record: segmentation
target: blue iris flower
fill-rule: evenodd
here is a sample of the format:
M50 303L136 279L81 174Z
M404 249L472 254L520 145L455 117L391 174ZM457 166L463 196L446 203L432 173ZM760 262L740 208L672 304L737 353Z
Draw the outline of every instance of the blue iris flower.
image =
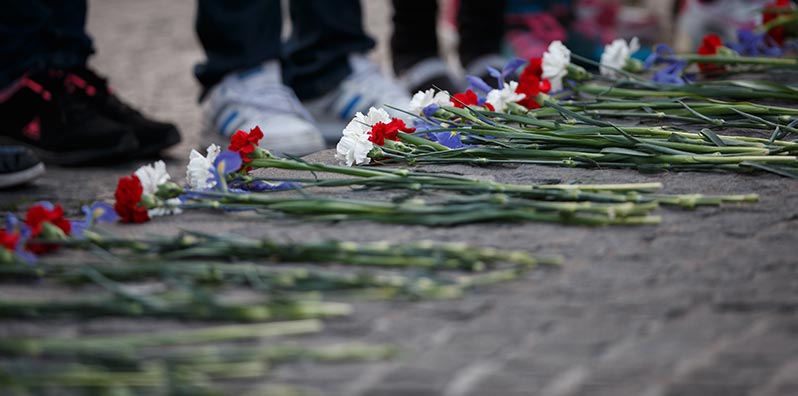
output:
M210 169L210 172L212 176L208 181L215 180L215 188L220 191L227 191L226 175L237 171L241 168L242 162L240 155L236 152L226 150L218 155Z
M487 68L488 73L493 77L497 79L497 86L500 90L504 88L504 83L507 77L511 75L522 65L527 61L519 58L515 58L510 60L501 71L489 66Z
M757 34L748 29L738 29L737 34L737 42L728 44L728 47L734 50L741 55L750 56L758 56L762 55L771 56L780 56L783 52L783 50L771 37L764 33Z
M248 182L240 179L231 180L230 186L236 189L239 189L243 191L255 192L272 191L280 191L296 189L302 187L301 183L287 181L272 183L260 180L256 180Z
M462 143L462 142L460 133L453 131L445 131L441 132L435 132L431 134L435 136L434 140L442 145L450 148L455 149L467 147L468 146Z
M93 225L99 222L107 223L111 223L118 220L118 216L115 212L114 208L109 204L104 202L96 201L89 205L84 205L81 209L84 214L84 218L81 220L70 221L71 225L71 234L78 238L82 238L84 231Z
M653 81L665 84L680 85L684 85L686 81L682 74L684 68L687 64L687 62L683 60L679 60L668 65L656 73L653 77Z
M425 117L432 117L440 108L437 104L433 103L429 105L422 109L422 112Z
M29 264L34 264L37 260L36 255L26 250L25 245L27 241L31 236L31 231L29 226L23 222L22 222L14 215L10 213L6 213L6 230L11 233L19 234L20 237L14 249L14 253L16 257Z

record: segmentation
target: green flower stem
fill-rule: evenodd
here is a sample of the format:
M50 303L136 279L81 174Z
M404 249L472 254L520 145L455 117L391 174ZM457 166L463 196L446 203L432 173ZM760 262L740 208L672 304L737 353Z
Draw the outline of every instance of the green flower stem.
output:
M792 58L759 57L743 56L704 55L695 54L680 54L675 57L693 63L704 63L730 65L754 65L777 66L798 66L798 59Z
M281 319L300 319L346 315L351 314L351 307L345 304L310 301L297 301L274 303L259 303L241 304L219 303L210 305L197 301L175 302L163 306L153 307L127 300L102 298L88 299L83 299L39 301L7 300L0 302L0 315L7 317L32 318L48 318L65 315L83 317L89 317L111 315L132 316L174 317L190 319L251 321L259 321Z
M768 92L729 86L723 87L716 87L695 85L687 86L675 86L671 88L657 90L621 88L604 86L593 83L594 84L586 84L574 87L577 92L600 96L627 98L643 98L650 97L673 98L680 98L684 97L699 98L723 97L745 99L775 99L798 100L798 92L766 91Z
M257 324L242 324L167 331L152 333L138 333L122 335L104 336L89 336L77 338L21 338L15 339L7 338L0 341L0 350L5 354L17 356L37 356L51 354L74 353L78 351L92 351L104 353L112 351L124 353L147 347L160 347L230 341L312 333L321 331L322 323L315 319L293 321L263 323Z

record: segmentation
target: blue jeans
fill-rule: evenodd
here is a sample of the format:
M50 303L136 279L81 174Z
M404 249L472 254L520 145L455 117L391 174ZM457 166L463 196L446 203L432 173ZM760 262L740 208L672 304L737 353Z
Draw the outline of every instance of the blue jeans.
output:
M6 86L27 72L37 72L53 68L61 69L84 66L89 55L94 52L91 38L86 34L85 27L87 5L85 0L5 0L0 13L0 87Z
M195 67L195 75L206 91L230 72L241 71L255 67L269 60L281 61L284 82L295 90L300 99L308 99L322 95L336 87L351 71L348 61L348 54L366 52L375 46L374 41L366 35L363 29L360 0L290 0L292 34L284 44L281 39L282 19L280 0L198 0L196 27L200 41L208 59Z

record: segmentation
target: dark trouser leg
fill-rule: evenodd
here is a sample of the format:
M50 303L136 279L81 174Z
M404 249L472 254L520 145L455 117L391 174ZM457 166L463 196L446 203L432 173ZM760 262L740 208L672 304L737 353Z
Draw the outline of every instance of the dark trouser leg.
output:
M28 71L36 72L51 68L67 68L85 65L87 57L93 53L92 41L85 31L87 5L85 0L6 0L0 13L0 87L5 86Z
M238 70L245 70L257 66L270 59L279 59L281 52L280 38L282 26L280 0L198 0L198 7L196 23L196 31L206 54L206 62L195 66L195 75L206 91L222 79L226 74Z
M480 56L499 53L501 49L501 42L504 31L504 17L505 1L501 0L494 1L474 0L462 0L458 14L458 27L460 38L458 50L462 65L467 65Z
M391 47L394 71L398 75L424 59L439 56L436 24L438 7L437 0L393 0L393 22L394 28L391 40Z
M338 86L343 79L351 73L348 58L348 54L366 52L375 46L374 41L366 35L363 29L360 0L292 0L290 12L292 21L292 34L284 49L284 63L283 74L285 82L294 89L300 99L310 99L325 94Z

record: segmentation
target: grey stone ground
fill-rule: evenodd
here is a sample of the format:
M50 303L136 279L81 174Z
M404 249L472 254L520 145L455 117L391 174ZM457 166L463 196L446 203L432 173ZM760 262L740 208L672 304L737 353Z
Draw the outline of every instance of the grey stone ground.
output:
M330 321L326 332L307 341L363 341L396 343L406 351L400 360L382 363L333 365L291 364L277 368L268 381L297 384L327 395L654 395L798 395L798 260L795 255L798 226L798 183L778 177L699 173L641 174L629 171L563 169L525 166L488 169L449 166L448 170L511 182L531 182L554 178L569 182L663 182L667 192L760 193L759 204L700 209L693 212L660 208L662 225L630 228L588 228L538 224L497 224L444 228L404 226L376 226L366 223L321 225L286 220L270 222L206 213L190 213L171 219L159 219L145 225L110 227L121 234L168 233L180 228L217 230L292 239L336 237L363 241L384 239L407 240L426 238L565 255L566 263L561 269L535 271L524 280L479 290L458 301L409 303L355 302L355 314L349 318ZM119 93L149 113L179 123L186 141L170 153L172 175L181 175L188 150L201 144L199 113L194 101L198 89L188 70L201 56L192 31L193 1L107 0L91 2L90 31L95 35L99 52L93 64L110 75ZM141 164L130 164L100 169L49 169L48 175L33 186L0 195L4 206L36 199L51 199L74 209L80 201L111 198L116 179ZM49 332L55 327L60 334L91 333L123 328L143 328L165 324L95 319L80 323L59 321L29 322L0 320L0 335ZM369 27L383 26L387 13L384 2L368 2ZM0 295L27 294L35 291L3 284ZM315 160L332 161L330 152L314 155Z

